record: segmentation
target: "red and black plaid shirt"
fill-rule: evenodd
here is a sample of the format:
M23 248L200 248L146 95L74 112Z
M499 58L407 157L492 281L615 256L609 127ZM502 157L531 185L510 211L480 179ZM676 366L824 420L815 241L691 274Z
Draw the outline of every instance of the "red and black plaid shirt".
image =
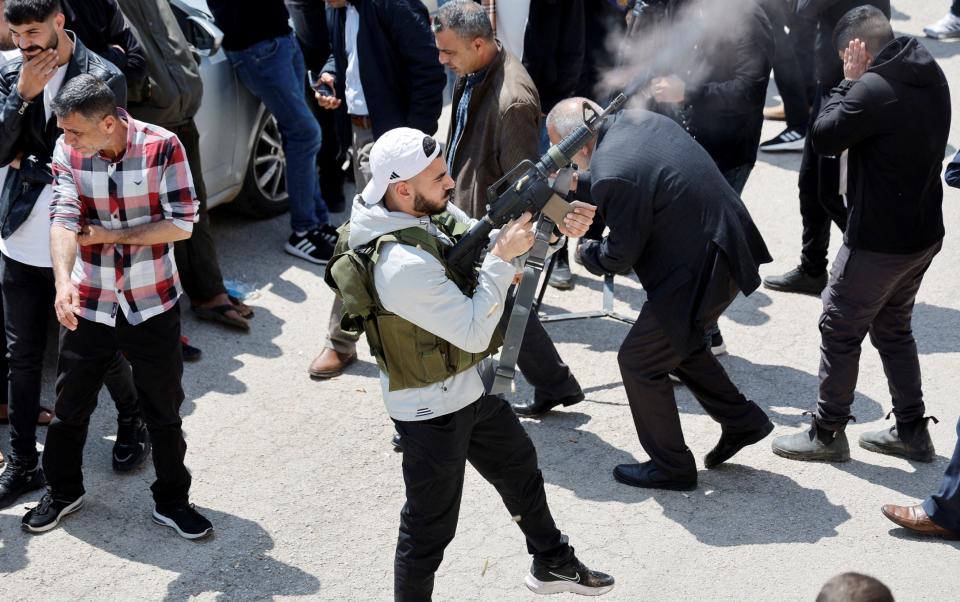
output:
M120 116L128 125L126 152L114 163L100 155L85 158L66 144L63 136L58 140L53 157L54 191L51 212L51 224L77 232L86 224L98 225L111 230L124 229L162 220L170 220L181 229L190 232L199 217L199 208L184 148L175 135L159 127L134 120L120 109ZM128 322L133 326L173 308L181 293L180 281L173 255L173 243L147 246L119 244L81 246L72 276L80 294L81 318L113 326L118 309L122 310Z

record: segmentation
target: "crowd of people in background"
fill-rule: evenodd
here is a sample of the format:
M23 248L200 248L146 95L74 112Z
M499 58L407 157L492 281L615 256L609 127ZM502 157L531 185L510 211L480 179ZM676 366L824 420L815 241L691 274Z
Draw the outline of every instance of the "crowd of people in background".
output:
M797 199L802 219L798 267L761 281L769 290L823 296L820 390L809 430L773 440L773 452L793 460L846 461L851 456L846 437L862 341L868 336L881 353L896 423L859 439L864 449L926 462L934 458L911 323L914 300L943 239L941 164L951 121L948 81L921 41L892 32L889 0L440 0L434 15L418 0L207 0L227 58L243 85L274 115L282 138L290 212L284 252L311 265L325 266L337 253L339 214L378 203L384 195L376 144L402 127L441 140L443 150L427 149L414 178L441 154L450 201L469 219L487 213L487 189L523 160L534 160L574 129L585 103L597 108L622 89L637 90L627 111L611 119L600 138L578 154L579 184L570 196L599 209L574 247L558 241L548 283L560 291L575 288L571 258L595 275L635 273L651 297L617 356L640 443L651 461L615 467L616 480L635 487L696 488L696 462L684 442L670 378L687 385L723 432L704 462L711 469L770 434L774 426L759 407L740 393L715 357L727 351L716 321L737 295L760 287L758 265L772 260L740 197L761 153L801 153ZM196 117L204 97L198 59L167 0L0 0L0 285L5 353L0 354L0 420L10 423L10 446L0 478L0 509L44 487L42 502L24 517L24 529L43 533L83 505L81 457L89 419L104 384L116 404L118 425L112 460L115 471L128 473L152 455L156 471L154 520L190 539L205 537L214 527L191 505L180 417L182 362L200 356L180 331L181 291L197 318L249 332L254 311L226 289L210 229ZM534 390L533 399L510 400L511 416L536 416L584 401L584 392L533 311L517 363ZM426 595L457 517L444 514L446 532L418 540L415 495L409 488L396 564L412 599ZM918 533L960 538L960 443L938 493L919 505L883 507L888 519ZM323 347L307 369L314 380L337 378L357 359L357 334L344 328L344 299L335 295ZM583 568L552 523L545 501L537 500L551 552L533 563L536 583L548 590L550 561L572 568L596 594L610 589L613 578ZM61 326L55 408L42 407L40 388L52 307ZM923 30L932 39L960 38L960 0L955 0L946 16ZM397 418L398 430L421 438L413 424L437 418L430 412ZM832 223L845 235L829 272ZM344 191L348 180L379 197L349 199ZM784 130L762 141L763 120L783 120ZM947 184L960 188L960 159L947 170ZM37 426L49 426L44 454L37 450ZM437 132L445 100L450 103L449 129ZM767 108L771 72L781 103ZM393 438L398 451L408 452L405 435ZM843 589L859 578L846 576L831 587ZM432 550L429 562L418 556L417 544ZM405 464L407 483L417 474Z

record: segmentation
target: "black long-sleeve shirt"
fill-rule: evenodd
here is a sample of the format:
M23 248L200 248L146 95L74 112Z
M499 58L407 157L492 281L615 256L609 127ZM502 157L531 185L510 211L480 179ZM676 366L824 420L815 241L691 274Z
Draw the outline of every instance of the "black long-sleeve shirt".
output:
M88 49L115 65L124 75L129 85L134 89L140 89L147 76L147 66L145 57L139 44L132 31L127 25L116 0L61 0L63 10L66 17L66 29L72 30Z

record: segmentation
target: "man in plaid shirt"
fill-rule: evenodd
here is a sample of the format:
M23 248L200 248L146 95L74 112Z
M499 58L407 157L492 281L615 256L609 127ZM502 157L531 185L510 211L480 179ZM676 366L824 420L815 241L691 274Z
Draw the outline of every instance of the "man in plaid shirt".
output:
M173 133L132 119L118 106L110 87L94 76L80 75L65 83L52 106L63 134L53 155L54 197L51 206L51 252L56 288L55 311L61 327L55 420L49 428L42 462L49 488L37 507L25 514L22 528L35 534L55 528L62 517L81 508L83 500L82 455L88 426L108 364L119 349L129 359L152 443L156 480L152 486L155 501L154 522L172 528L185 538L198 539L212 532L211 523L194 509L188 498L191 476L184 464L186 448L178 409L182 403L179 298L181 289L173 254L173 243L190 237L199 209L183 146Z

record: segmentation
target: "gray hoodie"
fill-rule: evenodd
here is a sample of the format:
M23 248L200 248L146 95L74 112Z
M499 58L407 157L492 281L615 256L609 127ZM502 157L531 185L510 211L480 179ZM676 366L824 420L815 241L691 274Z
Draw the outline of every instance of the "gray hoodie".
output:
M468 352L479 353L486 349L501 318L508 290L516 270L514 266L488 252L483 262L476 291L473 297L466 297L447 276L443 265L427 252L407 245L388 243L383 246L374 270L374 284L385 309ZM491 359L475 367L455 375L442 382L420 388L390 391L388 375L381 371L380 377L385 405L390 416L399 421L425 420L458 411L480 398L485 392L481 374ZM427 217L419 218L400 212L388 211L382 203L370 206L356 200L353 204L349 246L356 249L382 235L411 227L421 227L444 241L446 237L436 229ZM452 204L448 204L448 211L459 221L470 223L474 222ZM495 240L496 230L490 237Z

